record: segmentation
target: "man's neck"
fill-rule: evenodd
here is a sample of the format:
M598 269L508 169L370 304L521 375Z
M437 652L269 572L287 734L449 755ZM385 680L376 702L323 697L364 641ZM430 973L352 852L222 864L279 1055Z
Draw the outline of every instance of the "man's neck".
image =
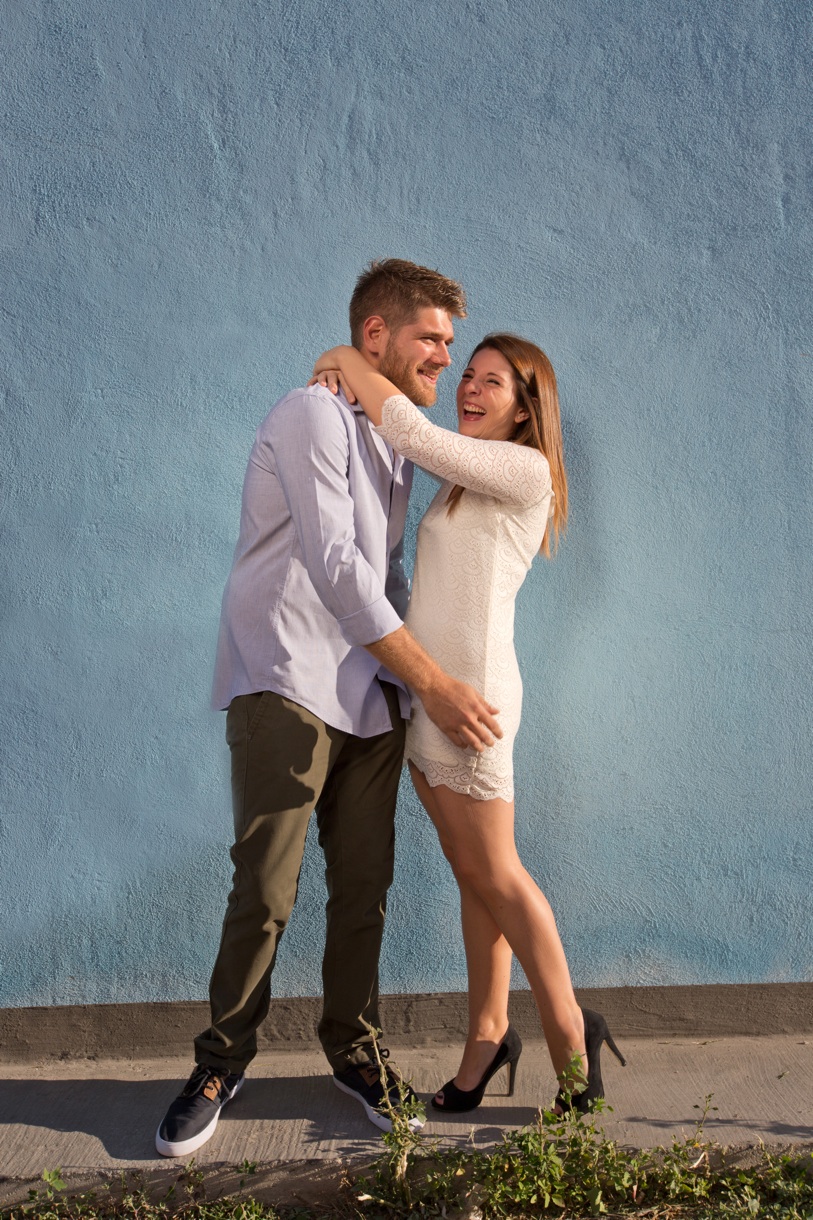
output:
M363 347L356 349L359 353L371 367L377 371L379 371L380 357L377 353L372 353Z

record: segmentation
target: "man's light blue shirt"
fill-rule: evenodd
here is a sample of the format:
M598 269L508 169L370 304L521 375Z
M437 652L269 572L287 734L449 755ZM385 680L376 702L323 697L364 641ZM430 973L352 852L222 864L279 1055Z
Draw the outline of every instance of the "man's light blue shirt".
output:
M239 539L223 600L212 700L214 708L226 709L235 696L271 689L310 710L327 724L365 738L392 728L379 678L401 687L401 715L409 716L409 696L403 686L364 647L401 627L409 593L402 563L403 531L413 467L375 433L362 410L319 386L292 391L277 402L257 430L244 481Z

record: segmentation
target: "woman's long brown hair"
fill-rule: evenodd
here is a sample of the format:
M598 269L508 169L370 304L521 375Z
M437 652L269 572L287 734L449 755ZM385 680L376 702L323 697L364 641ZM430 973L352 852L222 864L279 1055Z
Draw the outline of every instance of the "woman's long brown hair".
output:
M542 538L541 551L548 558L557 550L560 534L566 530L568 507L568 494L556 377L549 359L541 349L531 342L509 333L494 333L486 336L475 348L470 359L483 349L496 350L509 362L513 370L516 405L528 412L528 418L516 425L515 432L509 439L515 443L539 449L548 461L554 495L554 512ZM450 493L446 504L449 514L454 510L464 490L461 486L455 486ZM550 541L552 524L553 548Z

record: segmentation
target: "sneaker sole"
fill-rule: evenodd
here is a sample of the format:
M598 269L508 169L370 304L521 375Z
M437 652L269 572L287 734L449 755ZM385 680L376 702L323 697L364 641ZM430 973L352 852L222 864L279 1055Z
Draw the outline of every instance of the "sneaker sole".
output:
M335 1086L340 1090L360 1103L363 1107L370 1121L381 1130L387 1132L392 1132L392 1124L390 1119L375 1109L356 1091L337 1079L335 1074L332 1078ZM410 1130L415 1131L422 1129L425 1123L415 1116L409 1120Z
M156 1149L162 1156L175 1158L185 1156L195 1151L210 1139L216 1128L222 1110L229 1101L233 1099L244 1083L244 1076L238 1082L229 1095L215 1112L210 1122L195 1136L185 1141L171 1142L165 1141L160 1134L160 1125L156 1136L155 1143Z

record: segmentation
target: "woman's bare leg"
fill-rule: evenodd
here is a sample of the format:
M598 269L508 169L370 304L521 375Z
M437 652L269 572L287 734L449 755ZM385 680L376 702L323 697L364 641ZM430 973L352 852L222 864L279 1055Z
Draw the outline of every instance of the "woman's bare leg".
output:
M465 884L459 885L462 929L466 956L468 980L468 1035L460 1065L454 1080L458 1088L465 1091L476 1087L493 1057L508 1028L508 1004L512 951L486 906L473 889ZM417 795L437 827L437 821L433 808L432 789L419 771L410 764L410 770ZM444 853L450 859L451 846L439 835Z
M519 959L535 997L556 1076L564 1074L575 1052L583 1057L582 1071L587 1071L582 1014L575 1000L565 955L549 903L520 862L514 840L514 804L497 799L478 801L442 786L430 789L426 808L437 829L443 847L462 889L470 890L481 905L466 903L469 922L467 961L483 955L488 966L493 950L493 938L489 940L489 928L496 926ZM479 980L480 996L491 994L488 985ZM423 801L427 786L422 776L418 793ZM491 923L482 917L482 906L491 917Z

